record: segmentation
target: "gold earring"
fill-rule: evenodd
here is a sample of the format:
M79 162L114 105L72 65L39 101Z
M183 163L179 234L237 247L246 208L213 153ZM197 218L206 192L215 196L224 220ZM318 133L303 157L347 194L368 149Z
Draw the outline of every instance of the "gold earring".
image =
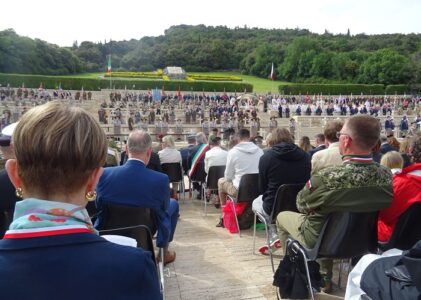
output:
M86 200L90 202L95 200L97 196L97 195L96 191L89 191L85 196Z
M23 191L21 187L17 187L19 188L16 188L15 194L17 197L22 199L23 197Z

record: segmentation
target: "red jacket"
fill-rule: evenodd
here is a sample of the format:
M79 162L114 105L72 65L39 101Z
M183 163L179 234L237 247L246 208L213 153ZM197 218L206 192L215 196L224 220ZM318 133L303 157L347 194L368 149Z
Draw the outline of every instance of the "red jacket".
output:
M389 208L384 209L380 211L378 223L378 240L382 242L386 242L388 241L401 214L405 212L408 207L417 202L421 202L421 174L414 174L416 171L421 172L421 163L416 163L403 169L401 173L396 174L393 178L393 188L394 194L392 202Z

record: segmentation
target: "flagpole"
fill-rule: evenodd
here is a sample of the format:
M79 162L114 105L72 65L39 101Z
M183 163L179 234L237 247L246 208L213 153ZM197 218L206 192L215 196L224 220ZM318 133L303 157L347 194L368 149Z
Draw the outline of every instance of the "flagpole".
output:
M108 70L110 77L109 75L110 81L110 90L112 90L112 78L111 63L111 55L110 53L108 60Z

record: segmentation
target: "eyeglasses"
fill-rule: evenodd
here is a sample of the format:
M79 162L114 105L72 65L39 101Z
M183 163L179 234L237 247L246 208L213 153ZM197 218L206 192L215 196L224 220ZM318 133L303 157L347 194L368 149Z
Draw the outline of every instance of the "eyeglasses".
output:
M337 138L339 139L341 135L345 135L346 136L351 137L349 134L340 132L337 132L336 135Z

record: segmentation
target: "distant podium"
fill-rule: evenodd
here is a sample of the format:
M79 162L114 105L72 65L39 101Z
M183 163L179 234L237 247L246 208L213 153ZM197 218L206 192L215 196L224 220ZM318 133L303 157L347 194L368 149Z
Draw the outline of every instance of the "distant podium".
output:
M171 79L174 79L185 80L187 75L184 69L180 67L170 66L171 67L166 67L163 72L163 73Z

